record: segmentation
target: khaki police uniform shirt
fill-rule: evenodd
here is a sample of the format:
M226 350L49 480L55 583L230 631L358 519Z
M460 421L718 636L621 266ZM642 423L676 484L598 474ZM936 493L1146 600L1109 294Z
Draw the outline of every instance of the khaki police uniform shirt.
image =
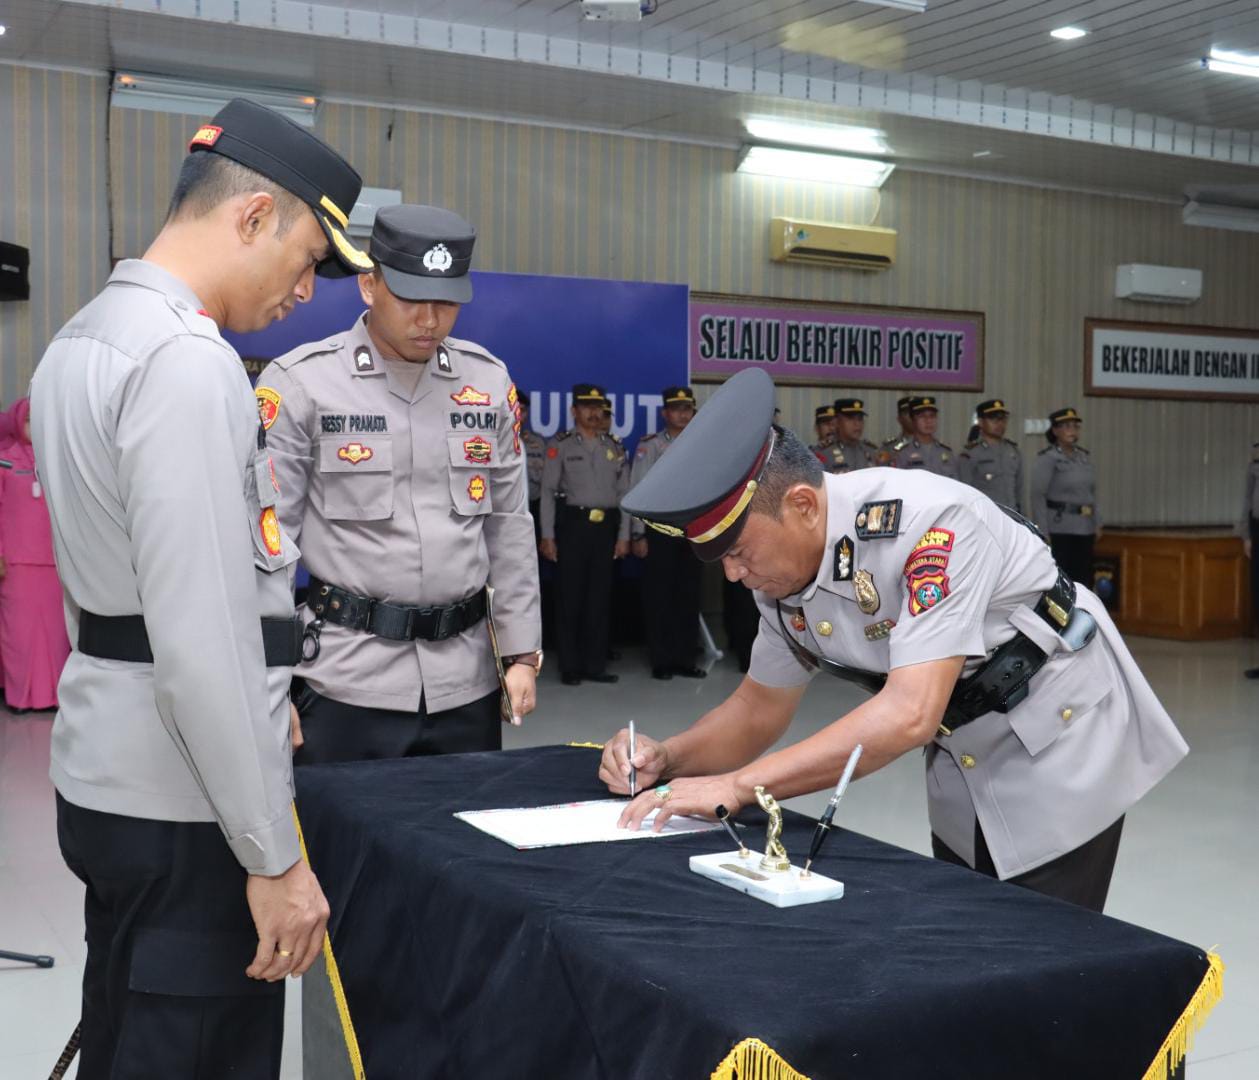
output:
M631 466L629 488L633 487L640 482L671 445L673 438L666 429L660 432L643 436L638 442ZM646 537L646 525L641 519L633 518L631 522L632 539L638 540Z
M567 508L601 509L607 512L617 511L621 498L629 488L630 469L623 444L616 437L600 434L589 440L575 428L555 437L547 448L542 480L541 505L541 538L555 539L557 496L563 495ZM617 540L628 540L630 535L629 515L620 514Z
M1100 629L1093 641L1074 654L1032 609L1057 576L1048 546L974 489L947 479L883 468L824 478L828 502L826 548L816 580L800 594L782 601L785 631L811 652L873 673L955 656L967 656L967 674L1020 629L1051 657L1031 682L1031 695L1007 714L990 713L929 744L925 757L931 830L950 848L974 865L974 824L977 816L1001 879L1024 873L1079 846L1112 824L1187 753L1187 747L1141 673L1098 598L1080 585L1077 603L1095 618ZM813 678L786 645L771 598L755 594L762 616L748 675L771 688L799 686Z
M175 821L217 821L239 863L251 873L279 875L301 857L291 812L292 778L288 701L289 668L266 668L260 618L293 616L292 574L298 551L274 517L275 493L266 449L260 449L258 410L243 365L187 286L155 264L127 259L116 267L104 290L57 333L32 382L32 434L50 515L71 643L77 641L80 612L111 616L143 614L154 658L153 664L112 661L71 652L62 675L51 749L51 777L63 798L87 809L139 818Z
M1095 471L1089 452L1077 446L1073 453L1065 453L1056 443L1040 451L1034 463L1031 485L1031 499L1032 519L1046 534L1091 535L1103 526L1097 502L1097 484ZM1049 508L1048 500L1088 508L1083 513Z
M923 469L929 472L954 479L958 479L958 464L957 457L949 446L938 441L923 443L911 438L905 440L898 450L893 451L890 464L897 468L906 469Z
M540 500L542 472L545 462L546 443L538 434L529 430L521 430L520 439L525 451L528 486L528 500L532 503Z
M1251 536L1251 521L1259 522L1259 441L1252 446L1251 457L1245 480L1242 514L1238 527L1238 534L1247 538Z
M492 585L495 626L504 656L528 652L542 647L533 522L528 512L524 453L515 424L516 392L504 364L476 344L452 338L423 366L382 361L361 318L346 332L294 350L269 364L256 384L260 408L273 413L268 432L279 483L281 519L300 544L304 563L315 577L351 592L402 606L449 605ZM394 641L329 622L322 628L320 656L296 669L318 693L351 705L412 712L423 702L431 714L451 709L492 693L499 685L485 620L444 641Z
M1022 513L1022 456L1016 444L1007 438L992 443L982 437L966 445L959 457L959 479L983 492L1000 505L1010 506Z
M827 472L840 474L876 465L879 448L867 441L862 440L853 442L838 441L828 444L817 444L811 448Z

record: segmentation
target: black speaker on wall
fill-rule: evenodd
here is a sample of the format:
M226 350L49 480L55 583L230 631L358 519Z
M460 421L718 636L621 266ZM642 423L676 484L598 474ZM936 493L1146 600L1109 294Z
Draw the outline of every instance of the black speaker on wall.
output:
M15 244L0 241L0 301L15 300L28 300L30 296L29 276L30 258L28 249Z

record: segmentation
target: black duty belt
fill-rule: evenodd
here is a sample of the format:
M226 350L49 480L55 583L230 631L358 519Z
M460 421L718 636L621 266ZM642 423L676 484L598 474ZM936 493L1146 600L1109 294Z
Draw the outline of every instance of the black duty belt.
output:
M1093 516L1093 506L1090 504L1075 504L1046 499L1046 503L1047 507L1053 510L1083 516Z
M1047 662L1048 656L1040 646L1019 630L1013 637L997 647L977 670L956 684L940 726L940 733L945 735L989 712L1007 712L1027 698L1030 680ZM1096 632L1096 623L1088 613L1075 608L1075 583L1059 569L1056 583L1043 594L1032 610L1074 650L1088 643ZM792 652L803 665L811 670L820 669L861 686L871 693L877 693L886 683L886 674L848 667L809 651L789 634L783 621L781 605L777 605L780 629Z
M136 663L153 663L154 659L143 615L105 616L83 611L79 621L78 652L98 658ZM265 660L267 667L293 667L301 659L302 625L297 618L261 618Z
M607 521L615 521L620 519L613 515L620 515L617 507L591 507L568 505L563 508L564 515L594 524L601 524Z
M316 616L315 625L329 622L390 640L403 641L420 640L439 641L458 635L484 618L487 610L486 592L484 588L463 600L450 605L419 607L397 605L358 595L312 577L307 591L307 605ZM317 656L318 630L314 631L315 652L307 647L305 659L312 660Z

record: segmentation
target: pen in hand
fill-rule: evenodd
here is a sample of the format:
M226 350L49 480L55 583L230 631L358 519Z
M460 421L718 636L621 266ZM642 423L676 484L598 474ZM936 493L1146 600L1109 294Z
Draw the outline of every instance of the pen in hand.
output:
M630 719L628 725L628 750L630 766L629 781L629 791L631 798L636 796L636 769L633 763L633 760L636 753L636 738L635 723L633 719Z
M809 875L811 865L817 856L826 837L829 833L836 809L850 781L862 753L863 748L861 744L857 744L851 753L835 791L828 803L826 808L815 829L806 863L801 873L801 877Z

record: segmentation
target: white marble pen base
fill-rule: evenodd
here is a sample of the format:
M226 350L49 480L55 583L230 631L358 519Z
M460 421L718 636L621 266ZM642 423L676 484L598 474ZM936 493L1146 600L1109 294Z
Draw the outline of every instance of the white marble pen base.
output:
M776 907L784 908L843 898L844 883L813 872L807 877L802 877L800 868L793 866L790 870L778 872L760 869L760 852L741 858L739 851L690 856L690 869L698 874Z

